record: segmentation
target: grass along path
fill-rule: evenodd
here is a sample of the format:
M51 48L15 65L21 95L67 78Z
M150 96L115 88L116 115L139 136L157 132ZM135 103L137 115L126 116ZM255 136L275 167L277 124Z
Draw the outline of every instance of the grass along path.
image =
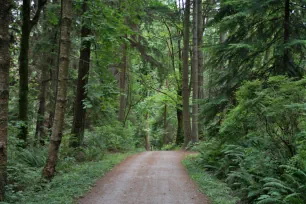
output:
M67 161L67 165L63 165L64 161L60 166L59 164L58 172L54 178L49 184L45 182L40 180L41 174L41 169L39 169L27 176L33 177L33 181L32 185L28 187L22 192L16 192L7 195L9 203L35 204L39 203L58 204L66 204L75 203L76 198L80 197L88 191L98 179L100 179L104 174L112 169L115 165L119 163L133 153L117 153L115 154L106 154L103 159L104 160L94 162L74 163L72 164Z
M233 197L231 194L231 189L224 183L220 181L216 178L203 170L203 169L199 167L196 161L197 156L195 155L190 155L182 161L183 165L187 168L188 173L193 180L198 184L199 188L199 190L203 193L211 200L212 204L235 204L238 200L238 198Z

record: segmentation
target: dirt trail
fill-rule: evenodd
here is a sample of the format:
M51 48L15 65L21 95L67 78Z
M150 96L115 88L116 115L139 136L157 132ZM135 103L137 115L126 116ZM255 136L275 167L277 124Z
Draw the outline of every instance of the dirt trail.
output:
M127 159L103 177L89 193L79 200L79 204L209 204L208 199L202 194L198 190L196 185L189 177L186 170L181 163L181 161L188 153L181 151L157 151L155 152L146 152L132 156Z

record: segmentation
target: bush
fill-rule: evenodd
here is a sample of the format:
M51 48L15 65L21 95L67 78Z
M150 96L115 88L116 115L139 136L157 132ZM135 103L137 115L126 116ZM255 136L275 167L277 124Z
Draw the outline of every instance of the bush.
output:
M22 148L16 153L16 157L17 161L26 165L30 167L35 167L39 168L44 166L46 162L47 158L47 148L39 147L30 147L32 148L22 149Z
M305 135L306 122L305 117L306 111L305 107L306 101L306 79L296 81L282 76L270 77L266 82L258 80L246 82L236 93L237 105L227 112L223 112L224 118L220 123L217 129L218 131L214 138L202 143L197 147L200 152L200 163L202 167L211 172L219 178L226 182L233 190L235 194L241 198L241 203L290 203L299 204L306 203L306 139Z
M237 197L232 196L232 192L230 188L225 184L221 182L212 175L208 173L203 173L203 171L200 165L199 166L198 158L200 157L193 155L189 155L188 157L183 160L183 164L187 169L190 176L193 180L195 180L199 187L200 191L204 193L205 195L209 197L210 201L214 204L233 204L237 203L238 199Z
M101 127L97 127L94 131L88 132L85 136L85 145L89 145L90 143L95 146L100 150L104 149L105 147L108 151L112 151L114 152L131 150L135 148L135 144L139 141L135 138L135 130L133 126L129 124L126 125L126 127L123 127L121 123L115 121L111 124L109 124Z
M181 148L174 143L170 143L165 145L161 148L161 150L166 151L177 150Z

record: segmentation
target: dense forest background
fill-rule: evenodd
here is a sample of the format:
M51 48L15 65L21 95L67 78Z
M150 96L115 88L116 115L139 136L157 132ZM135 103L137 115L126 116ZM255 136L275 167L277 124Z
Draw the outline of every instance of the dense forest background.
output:
M40 199L47 199L46 190L61 186L62 179L56 179L60 175L67 175L65 182L74 185L69 173L73 169L81 169L90 162L108 160L109 153L130 152L137 149L158 150L190 149L201 152L192 164L214 175L229 186L242 203L306 203L306 81L304 77L306 65L306 4L304 0L107 0L0 0L0 197L0 201L26 203L33 199L33 195L44 194Z

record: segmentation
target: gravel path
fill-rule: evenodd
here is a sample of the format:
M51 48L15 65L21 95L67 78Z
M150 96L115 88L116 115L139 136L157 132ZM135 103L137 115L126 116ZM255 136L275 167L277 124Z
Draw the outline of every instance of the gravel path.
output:
M196 185L189 177L185 168L181 163L181 161L188 153L181 151L156 151L152 152L144 152L130 157L123 162L106 175L93 187L89 193L79 200L79 204L209 204L208 199L202 194L198 190Z

